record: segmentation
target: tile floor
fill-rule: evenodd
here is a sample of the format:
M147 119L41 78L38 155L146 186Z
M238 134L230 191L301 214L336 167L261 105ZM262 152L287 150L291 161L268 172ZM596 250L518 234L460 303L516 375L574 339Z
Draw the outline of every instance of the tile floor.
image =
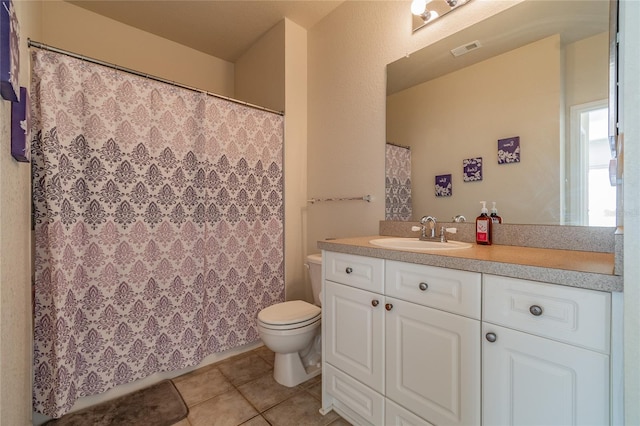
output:
M263 346L256 349L199 369L172 380L189 408L189 413L187 418L173 426L320 426L330 425L335 426L350 425L333 411L323 417L318 411L321 406L321 380L319 376L293 388L282 386L273 379L273 364L274 354L267 348Z

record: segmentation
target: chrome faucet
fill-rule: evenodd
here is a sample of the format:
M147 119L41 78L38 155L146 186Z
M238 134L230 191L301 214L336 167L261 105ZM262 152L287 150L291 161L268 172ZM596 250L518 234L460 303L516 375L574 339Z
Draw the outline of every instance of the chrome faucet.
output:
M436 218L431 216L423 216L420 221L421 227L421 235L420 240L432 239L436 239ZM431 235L427 235L427 226L429 226L430 234Z

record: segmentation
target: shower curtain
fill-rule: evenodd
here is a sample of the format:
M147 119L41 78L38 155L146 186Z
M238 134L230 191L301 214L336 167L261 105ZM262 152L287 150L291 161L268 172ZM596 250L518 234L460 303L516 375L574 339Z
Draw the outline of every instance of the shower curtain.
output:
M260 309L284 299L283 225L283 116L47 51L32 51L32 166L35 244L34 361L34 410L56 418L68 411L77 398L96 394L157 372L176 370L198 364L205 356L259 340L255 319Z
M411 152L409 148L387 143L385 155L385 196L386 200L385 207L385 220L405 221L412 220L411 175Z

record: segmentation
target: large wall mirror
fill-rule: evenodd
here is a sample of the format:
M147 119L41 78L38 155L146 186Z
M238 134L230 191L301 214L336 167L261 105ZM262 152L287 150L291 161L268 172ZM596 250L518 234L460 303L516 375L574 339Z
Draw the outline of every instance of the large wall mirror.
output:
M480 211L480 201L495 202L505 223L616 226L616 188L610 185L609 166L611 156L608 139L609 51L609 0L587 0L551 1L525 0L502 12L396 61L387 66L387 220L417 220L425 214L447 222L459 214L472 221Z

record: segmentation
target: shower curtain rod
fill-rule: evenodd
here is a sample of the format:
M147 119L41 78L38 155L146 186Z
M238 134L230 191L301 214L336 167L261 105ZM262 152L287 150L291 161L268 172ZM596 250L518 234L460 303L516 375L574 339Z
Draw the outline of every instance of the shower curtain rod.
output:
M411 147L391 142L386 142L386 144L409 150L411 150Z
M158 77L110 63L68 51L28 39L27 42L28 48L33 47L66 55L78 59L124 72L181 88L205 94L214 97L256 109L284 116L284 112L271 109L232 98L210 92Z

